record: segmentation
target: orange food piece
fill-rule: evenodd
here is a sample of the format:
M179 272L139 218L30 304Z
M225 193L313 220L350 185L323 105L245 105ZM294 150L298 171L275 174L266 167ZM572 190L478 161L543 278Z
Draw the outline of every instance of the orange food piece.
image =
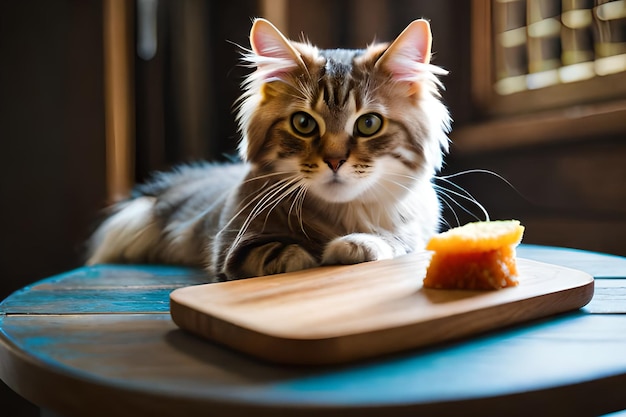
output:
M522 239L524 228L516 219L508 221L477 222L453 229L435 236L428 242L427 249L435 251L427 270L426 276L424 280L424 287L443 289L456 289L485 290L498 289L518 285L515 248Z

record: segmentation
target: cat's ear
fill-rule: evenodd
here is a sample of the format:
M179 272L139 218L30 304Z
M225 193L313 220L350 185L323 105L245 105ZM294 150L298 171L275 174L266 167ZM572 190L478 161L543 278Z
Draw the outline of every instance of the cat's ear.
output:
M420 76L418 74L424 70L422 64L428 64L430 61L432 38L429 22L423 19L412 21L405 29L387 49L375 64L376 68L385 70L391 74L393 79L397 81L406 81L411 82Z
M278 78L283 74L293 70L298 67L305 68L305 65L299 52L295 49L287 38L270 22L261 18L259 18L254 21L250 34L250 39L251 47L256 57L255 61L259 70L264 71L263 78L268 80Z

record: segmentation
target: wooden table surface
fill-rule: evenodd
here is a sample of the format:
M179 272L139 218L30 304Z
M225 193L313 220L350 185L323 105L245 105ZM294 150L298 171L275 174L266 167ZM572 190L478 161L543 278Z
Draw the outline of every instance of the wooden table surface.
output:
M450 343L342 366L308 367L280 366L266 363L192 336L177 328L169 316L169 294L174 288L207 282L208 278L200 270L163 266L103 266L85 267L35 283L11 295L0 304L0 378L17 393L41 407L65 416L185 416L226 415L285 416L340 415L344 416L459 415L598 415L626 408L626 258L561 248L521 245L517 253L521 257L583 270L596 277L594 298L584 309Z

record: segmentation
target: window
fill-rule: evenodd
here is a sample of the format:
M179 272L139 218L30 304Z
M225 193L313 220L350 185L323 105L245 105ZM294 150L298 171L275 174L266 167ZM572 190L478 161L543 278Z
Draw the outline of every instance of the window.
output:
M624 132L626 113L626 0L474 0L472 6L472 101L477 110L477 123L459 131L460 143L469 146L486 146L532 140L544 140L602 133Z

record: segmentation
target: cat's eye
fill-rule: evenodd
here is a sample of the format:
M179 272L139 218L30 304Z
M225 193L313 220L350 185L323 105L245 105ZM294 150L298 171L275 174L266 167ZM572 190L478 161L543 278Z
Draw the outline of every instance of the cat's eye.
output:
M369 137L374 135L379 132L383 125L382 116L372 113L360 116L357 120L355 124L355 134L364 137Z
M317 128L317 123L313 117L307 113L303 112L298 112L292 115L291 120L292 128L299 134L305 136L311 136L316 132Z

